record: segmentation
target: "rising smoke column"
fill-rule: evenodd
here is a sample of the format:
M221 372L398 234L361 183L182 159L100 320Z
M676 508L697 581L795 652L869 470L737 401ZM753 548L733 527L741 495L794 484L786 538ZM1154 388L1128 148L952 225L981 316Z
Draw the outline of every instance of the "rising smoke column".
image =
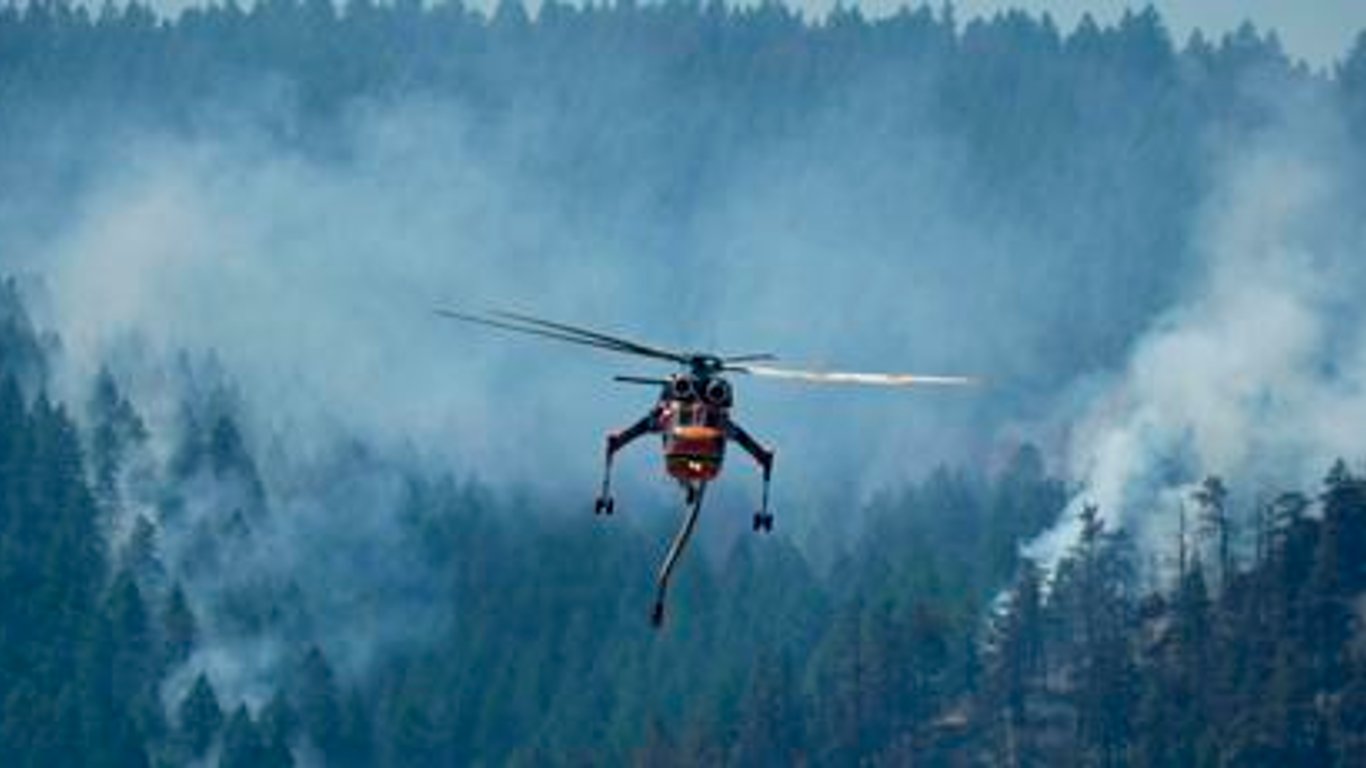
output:
M1202 479L1213 474L1225 478L1234 492L1230 513L1236 525L1250 520L1257 495L1296 487L1311 492L1337 457L1356 463L1366 452L1366 347L1361 306L1363 222L1359 186L1342 170L1348 163L1347 141L1331 105L1302 93L1294 104L1281 104L1274 124L1231 149L1215 153L1216 183L1204 203L1197 243L1207 267L1182 300L1161 315L1135 344L1125 367L1100 391L1075 425L1070 448L1070 472L1081 484L1057 525L1025 546L1025 554L1048 568L1056 564L1080 532L1078 514L1085 504L1096 503L1108 527L1129 530L1149 562L1174 548L1181 509Z

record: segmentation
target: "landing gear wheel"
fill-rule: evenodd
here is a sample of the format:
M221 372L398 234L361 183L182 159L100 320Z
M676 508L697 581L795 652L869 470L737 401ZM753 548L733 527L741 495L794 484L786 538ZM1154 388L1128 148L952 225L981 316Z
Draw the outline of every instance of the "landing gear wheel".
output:
M774 519L772 514L761 512L756 512L753 518L752 529L756 532L763 531L768 532L772 531Z
M614 499L610 497L600 497L595 501L594 512L595 515L605 515L609 516L613 514L614 510Z
M661 627L664 619L664 603L661 601L657 601L653 607L650 620L652 627L657 629Z

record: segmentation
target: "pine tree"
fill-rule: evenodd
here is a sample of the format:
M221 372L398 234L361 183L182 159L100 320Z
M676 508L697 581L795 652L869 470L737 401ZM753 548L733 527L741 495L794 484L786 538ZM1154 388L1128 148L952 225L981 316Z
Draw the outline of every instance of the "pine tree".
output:
M299 716L282 691L276 691L259 715L259 726L267 743L289 744L293 741L300 726Z
M122 568L135 578L138 586L144 594L156 597L162 596L165 585L166 570L160 558L158 540L158 532L155 525L144 515L139 514L135 519L132 531L119 556L119 562Z
M260 756L259 768L293 768L295 761L287 743L268 738L264 742Z
M123 468L130 452L143 444L148 439L148 431L141 418L119 390L112 374L107 367L102 367L97 377L93 394L87 409L92 425L90 451L95 490L100 499L111 506L118 503L118 475Z
M1222 480L1217 476L1211 475L1192 493L1192 497L1200 507L1200 522L1204 533L1213 536L1216 542L1221 590L1225 588L1233 572L1232 552L1231 548L1232 530L1231 522L1226 509L1228 492Z
M180 740L190 757L198 759L204 756L223 723L223 715L213 688L205 674L201 673L196 679L189 692L181 703L178 714L178 725Z
M169 668L187 661L196 642L198 632L196 619L190 607L180 584L176 583L171 589L162 613L161 621L162 629L162 660L165 667Z
M1325 489L1322 495L1323 515L1309 583L1306 621L1316 685L1324 689L1335 687L1342 678L1345 645L1350 636L1353 616L1349 602L1366 582L1361 576L1366 556L1366 485L1352 476L1340 459L1334 464L1324 482Z
M347 694L342 714L342 749L345 759L338 761L339 765L362 768L375 764L377 750L373 730L373 714L362 691L353 687Z
M1184 582L1180 584L1175 607L1175 654L1171 695L1176 696L1174 726L1175 755L1178 760L1190 763L1203 757L1208 747L1206 741L1209 710L1208 673L1211 668L1211 606L1201 560L1197 555L1190 565Z
M265 746L246 707L243 703L237 707L224 729L222 749L218 764L219 768L262 768L266 758Z
M985 732L993 734L991 740L995 763L1006 765L1020 765L1032 763L1038 751L1035 741L1043 724L1031 722L1031 707L1044 687L1047 670L1042 612L1042 573L1031 560L1023 560L1017 580L989 627L987 638L985 701Z
M300 672L300 682L297 697L300 719L304 733L323 755L333 760L344 753L345 743L340 695L330 666L320 648L314 646L306 654Z
M10 517L17 513L20 463L23 457L23 441L26 435L27 415L18 384L12 375L5 375L0 380L0 536L8 536Z
M398 766L405 765L431 765L439 762L439 750L432 720L421 701L410 695L401 697L397 704L397 711L386 735L391 751L390 764Z
M125 571L117 577L106 609L109 617L109 641L112 646L111 671L111 689L114 705L129 710L143 730L150 735L161 730L161 708L155 693L154 682L158 676L152 630L141 592L132 576Z
M797 705L799 697L791 678L787 662L768 650L760 651L750 675L740 707L740 720L732 753L733 762L740 765L762 765L785 766L801 763L797 746L802 743L800 727L802 714Z

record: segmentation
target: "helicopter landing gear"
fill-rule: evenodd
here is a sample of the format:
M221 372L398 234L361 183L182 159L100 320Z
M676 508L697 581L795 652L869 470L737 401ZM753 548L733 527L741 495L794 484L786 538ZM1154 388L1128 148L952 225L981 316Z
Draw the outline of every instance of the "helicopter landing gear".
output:
M763 466L764 470L763 481L762 502L760 510L755 513L753 520L753 531L762 532L772 533L774 518L773 514L768 511L772 458L772 454L768 453L767 461Z
M677 563L693 532L699 515L706 484L700 483L688 494L687 515L683 524L671 544L657 579L657 593L651 616L651 625L657 629L661 627L664 619L664 607L669 580Z
M609 434L607 438L603 477L599 496L595 501L594 514L610 516L614 513L614 501L610 492L610 482L613 457L623 447L645 434L660 431L659 414L660 408L657 406L645 416L623 431Z
M768 512L770 491L770 484L773 466L774 453L765 448L734 422L728 422L728 437L738 443L759 465L762 471L762 500L760 510L754 514L752 521L752 531L757 532L772 532L774 517Z
M604 515L611 516L614 510L614 500L610 493L610 480L612 457L614 450L612 438L609 436L608 449L600 492L594 503L594 516Z

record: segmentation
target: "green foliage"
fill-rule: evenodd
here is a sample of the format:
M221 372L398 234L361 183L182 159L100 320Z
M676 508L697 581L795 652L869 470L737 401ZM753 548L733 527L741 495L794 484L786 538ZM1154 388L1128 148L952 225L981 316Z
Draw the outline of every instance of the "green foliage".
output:
M188 659L197 638L198 633L196 620L189 606L181 586L178 582L172 587L162 615L162 659L167 669L183 663Z
M117 502L119 473L125 466L131 452L145 443L148 435L145 425L128 400L122 395L112 374L107 368L102 368L96 380L94 393L87 409L91 424L90 449L95 491L100 497L110 503Z
M222 751L218 762L219 768L259 768L266 763L266 749L254 722L245 705L239 705L229 720L223 734Z
M314 646L307 653L303 660L298 698L301 725L305 734L326 756L335 757L340 754L343 744L343 731L341 701L339 692L332 669L320 649Z
M0 470L20 480L5 496L4 573L21 580L40 572L45 614L14 600L0 601L7 616L25 616L47 635L8 623L0 651L7 669L29 670L3 680L5 764L179 764L217 752L222 765L292 766L300 748L342 766L501 762L542 765L607 759L638 764L835 764L965 759L1007 763L1179 764L1351 761L1362 747L1355 708L1365 686L1346 607L1363 592L1358 556L1366 514L1361 482L1340 463L1324 482L1322 519L1307 516L1307 497L1284 493L1259 517L1257 557L1210 585L1199 548L1181 559L1180 578L1169 594L1141 595L1128 537L1106 527L1094 506L1083 509L1080 540L1050 579L1002 547L1037 534L1063 502L1062 488L1044 472L1038 450L1025 445L995 479L945 469L868 509L866 532L829 570L818 571L783 540L742 540L719 562L700 560L681 573L674 621L659 635L646 629L647 579L621 579L649 560L657 531L585 527L580 520L541 519L533 533L512 525L508 503L451 482L410 479L400 518L432 568L445 575L459 619L421 645L393 650L350 686L319 642L300 647L297 663L256 717L238 701L226 718L208 676L199 673L166 727L156 698L164 679L193 659L202 631L179 580L161 588L161 610L151 613L144 588L176 574L159 562L157 524L138 518L111 583L78 442L63 412L41 396L28 408L12 382L0 387L0 415L15 425L2 444ZM255 464L236 429L221 424L198 473ZM1201 487L1202 523L1227 513L1228 492L1212 479ZM274 615L290 592L265 589L241 597L250 613ZM1007 567L1016 568L1016 583L999 602L987 587ZM57 548L58 557L34 557L19 542ZM48 637L78 637L72 645L46 642ZM59 605L85 605L77 618Z
M205 675L200 674L180 705L177 719L180 739L183 746L189 756L195 758L203 757L223 724L223 714L211 684Z
M394 519L413 551L432 584L405 585L441 619L359 662L355 637L333 635L334 616L296 618L299 586L260 581L205 600L197 588L237 566L272 502L240 403L223 390L186 403L167 466L153 469L157 509L137 517L115 558L107 549L115 517L131 508L126 482L153 435L108 368L93 381L84 436L45 387L52 339L37 332L10 279L0 297L0 766L187 764L218 752L220 765L285 766L304 753L335 766L600 763L675 764L1361 764L1366 680L1357 611L1366 585L1366 489L1343 463L1332 468L1317 500L1292 492L1267 505L1254 532L1233 529L1224 478L1208 477L1195 497L1219 577L1207 579L1199 546L1167 593L1140 595L1129 542L1087 509L1081 542L1053 575L1021 559L1018 546L1051 524L1068 494L1026 444L997 471L944 468L871 504L865 527L819 567L787 539L743 540L715 559L695 558L680 572L672 622L659 634L647 629L648 574L662 527L598 527L543 511L552 500L517 501L405 467L406 493ZM289 93L261 137L307 154L335 152L338 119L407 96L456 104L493 136L515 105L551 114L565 144L526 147L518 159L575 205L599 205L622 178L640 178L636 157L657 158L659 206L684 212L706 174L724 174L813 114L855 114L857 129L913 138L931 124L965 154L965 190L993 192L994 214L1065 235L1081 253L1114 249L1115 272L1085 271L1057 312L1069 342L1029 353L1099 363L1121 351L1181 270L1172 268L1202 180L1192 168L1208 136L1254 130L1270 118L1241 81L1332 83L1355 135L1366 136L1366 35L1328 79L1296 72L1272 37L1247 26L1214 45L1200 37L1177 50L1152 9L1062 35L1050 21L1014 12L965 25L925 7L873 22L846 8L815 25L772 3L744 9L697 3L546 4L533 20L517 0L500 3L489 19L458 4L282 2L212 4L163 22L137 2L91 11L55 0L0 7L0 137L28 149L56 123L101 127L113 112L188 133L243 106L237 93ZM252 641L268 634L283 650L256 718L233 687L222 701L197 663L210 640ZM1089 199L1116 199L1114 219L1077 234L1075 212ZM919 162L907 141L868 161L898 169ZM195 680L167 718L159 697L192 673ZM0 180L24 179L23 164L4 152ZM1057 176L1079 179L1057 198L1039 194ZM625 146L603 147L603 123L633 127L610 135ZM209 509L192 509L206 484L218 492ZM358 623L366 632L400 634L411 628ZM706 138L720 132L735 139L720 150ZM645 103L666 119L639 122Z

